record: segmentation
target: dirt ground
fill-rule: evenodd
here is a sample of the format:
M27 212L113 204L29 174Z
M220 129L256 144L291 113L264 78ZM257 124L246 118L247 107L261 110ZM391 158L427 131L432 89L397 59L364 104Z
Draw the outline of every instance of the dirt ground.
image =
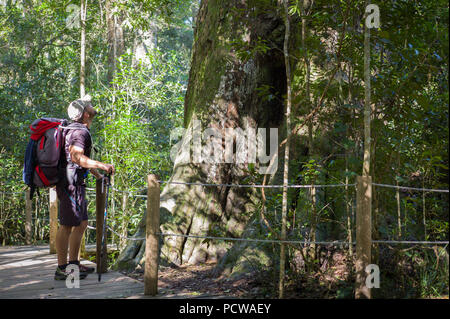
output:
M193 296L198 295L207 295L214 296L219 295L223 297L234 298L262 298L267 297L262 293L262 289L256 286L259 284L254 278L254 274L249 274L242 278L231 280L223 276L219 277L213 277L212 272L216 264L214 263L208 263L199 265L187 265L168 267L160 266L158 274L159 278L158 283L158 287L161 293L166 294L179 294L188 293ZM140 281L144 280L142 271L138 270L131 273L123 273Z
M216 263L208 263L197 265L188 265L165 267L160 265L158 285L161 294L189 294L193 296L200 295L222 296L228 298L277 298L278 292L278 274L258 273L249 273L236 279L231 279L227 276L216 277L212 275ZM344 254L334 254L323 265L326 270L314 272L314 276L308 275L298 276L286 283L285 298L334 298L338 295L344 298L351 294L351 290L345 289L348 285L349 273ZM140 281L144 281L142 269L133 272L124 274Z

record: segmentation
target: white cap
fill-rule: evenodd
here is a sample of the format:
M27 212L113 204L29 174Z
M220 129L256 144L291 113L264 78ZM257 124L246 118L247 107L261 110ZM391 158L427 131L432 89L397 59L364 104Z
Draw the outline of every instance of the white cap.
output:
M71 102L68 108L68 115L71 121L78 121L82 118L85 107L89 105L92 105L91 100L91 96L89 95L85 95L84 97Z

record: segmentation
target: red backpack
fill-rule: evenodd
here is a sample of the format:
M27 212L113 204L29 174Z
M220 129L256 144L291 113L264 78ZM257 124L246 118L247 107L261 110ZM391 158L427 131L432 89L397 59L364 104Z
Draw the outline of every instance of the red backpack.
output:
M65 139L68 129L71 129L68 120L52 118L42 118L34 121L30 126L30 140L26 148L23 175L23 180L30 188L30 198L32 198L35 188L45 188L54 186L60 182L65 176L65 171L62 167L63 161L65 161L64 147Z

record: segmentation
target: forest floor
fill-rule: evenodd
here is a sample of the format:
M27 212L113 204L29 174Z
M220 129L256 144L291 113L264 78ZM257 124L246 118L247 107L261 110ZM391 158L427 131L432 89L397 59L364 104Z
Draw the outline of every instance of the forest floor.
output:
M239 277L231 277L223 275L218 277L214 276L214 269L217 263L206 263L197 265L165 266L160 265L158 286L160 295L185 295L193 297L208 297L260 299L265 298L277 298L278 292L278 273L264 271L248 273ZM304 263L300 255L293 255L292 265L296 265L297 270L292 269L285 284L285 298L312 299L328 299L353 298L355 277L353 267L355 260L342 250L324 250L319 253L318 263L314 268L306 272ZM403 275L411 278L417 275L409 273L408 269L413 269L412 265L402 265L396 258L385 251L380 266L384 271L385 275L382 279L383 283L381 289L374 291L374 298L417 298L448 299L448 289L443 289L442 294L420 294L420 290L414 282L405 287ZM133 272L124 274L140 281L144 280L142 269ZM428 284L437 287L442 279L437 278ZM430 269L430 276L434 272Z
M219 295L228 298L276 298L278 293L277 290L278 274L259 273L248 273L240 277L232 278L223 275L218 277L214 277L213 273L216 263L203 263L205 264L174 266L168 267L160 266L158 286L162 294L183 294L215 296ZM345 280L349 277L348 267L344 255L338 254L333 256L333 266L325 272L318 271L312 276L303 275L287 283L286 292L285 294L286 298L324 298L349 297L352 291L352 283ZM144 280L142 269L132 272L122 273L132 278L142 281Z
M261 294L261 289L255 285L257 284L250 274L242 278L231 280L223 276L217 277L213 277L213 270L216 265L215 263L207 263L198 265L188 265L165 267L160 265L158 274L159 276L158 287L163 294L189 294L193 296L200 295L204 295L213 296L218 295L229 298L264 298L265 296ZM143 272L139 270L133 272L124 274L140 281L144 280Z

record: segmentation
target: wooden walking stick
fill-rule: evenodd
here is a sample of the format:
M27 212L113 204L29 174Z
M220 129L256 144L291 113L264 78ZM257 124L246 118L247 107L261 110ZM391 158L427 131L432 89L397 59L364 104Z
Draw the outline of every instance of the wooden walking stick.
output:
M104 188L105 178L106 180L106 187L107 185L106 192L106 200L104 214L102 232L102 241L100 257L97 263L99 263L99 267L100 271L98 273L98 280L100 283L101 279L101 271L102 267L101 263L103 260L103 255L105 248L105 243L106 223L107 213L108 203L108 199L110 183L110 175L108 174L103 178L102 183L102 192Z

